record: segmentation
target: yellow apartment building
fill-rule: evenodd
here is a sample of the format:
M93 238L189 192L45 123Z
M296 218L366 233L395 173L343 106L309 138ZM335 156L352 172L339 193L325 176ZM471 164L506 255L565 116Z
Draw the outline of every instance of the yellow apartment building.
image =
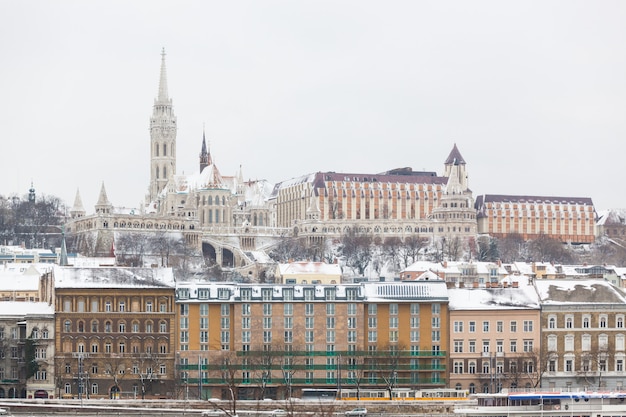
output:
M433 388L447 386L448 313L446 287L443 281L389 283L265 285L255 284L177 283L176 293L179 326L176 349L179 375L187 398L217 398L232 399L286 398L291 395L298 396L302 389L319 389L412 387Z

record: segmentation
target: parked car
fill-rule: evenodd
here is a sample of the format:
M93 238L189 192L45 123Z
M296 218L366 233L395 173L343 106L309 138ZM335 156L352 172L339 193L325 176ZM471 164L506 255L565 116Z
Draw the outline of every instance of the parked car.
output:
M352 417L366 417L367 415L367 409L363 407L359 407L345 412L345 416Z
M271 416L274 417L284 417L288 416L288 412L282 409L276 409L271 412Z

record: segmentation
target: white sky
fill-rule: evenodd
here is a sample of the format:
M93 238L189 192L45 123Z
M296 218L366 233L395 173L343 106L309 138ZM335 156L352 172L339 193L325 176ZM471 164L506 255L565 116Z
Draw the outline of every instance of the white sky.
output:
M475 193L592 197L598 210L626 206L624 163L626 121L626 2L620 1L284 1L0 1L0 111L2 154L0 165L0 195L25 195L32 179L38 193L58 196L71 206L79 188L87 211L92 212L103 180L113 205L136 206L146 193L149 177L149 119L158 86L161 47L166 47L169 91L178 120L177 172L197 172L203 125L216 163L224 175L234 175L241 164L245 177L276 182L317 171L374 173L405 166L439 172L455 141L468 164L470 186Z

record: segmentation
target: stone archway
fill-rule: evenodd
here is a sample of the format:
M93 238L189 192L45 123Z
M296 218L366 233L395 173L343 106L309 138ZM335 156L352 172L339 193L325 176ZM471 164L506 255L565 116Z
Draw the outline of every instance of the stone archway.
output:
M224 248L223 247L222 254L222 267L234 267L235 265L235 259L234 254L231 250Z
M217 255L215 247L209 243L203 242L202 245L202 251L204 259L207 264L212 265L217 263Z
M115 385L111 387L110 392L110 399L119 399L120 397L120 388L117 386Z

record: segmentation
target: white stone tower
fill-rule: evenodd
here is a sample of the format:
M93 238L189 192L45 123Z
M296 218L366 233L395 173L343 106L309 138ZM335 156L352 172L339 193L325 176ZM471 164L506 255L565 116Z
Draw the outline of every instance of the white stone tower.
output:
M158 95L154 102L153 113L150 119L150 153L151 157L150 170L149 201L154 201L163 188L165 188L169 178L176 174L176 138L177 132L176 117L173 112L172 100L168 96L167 80L165 60L165 52L163 48Z

